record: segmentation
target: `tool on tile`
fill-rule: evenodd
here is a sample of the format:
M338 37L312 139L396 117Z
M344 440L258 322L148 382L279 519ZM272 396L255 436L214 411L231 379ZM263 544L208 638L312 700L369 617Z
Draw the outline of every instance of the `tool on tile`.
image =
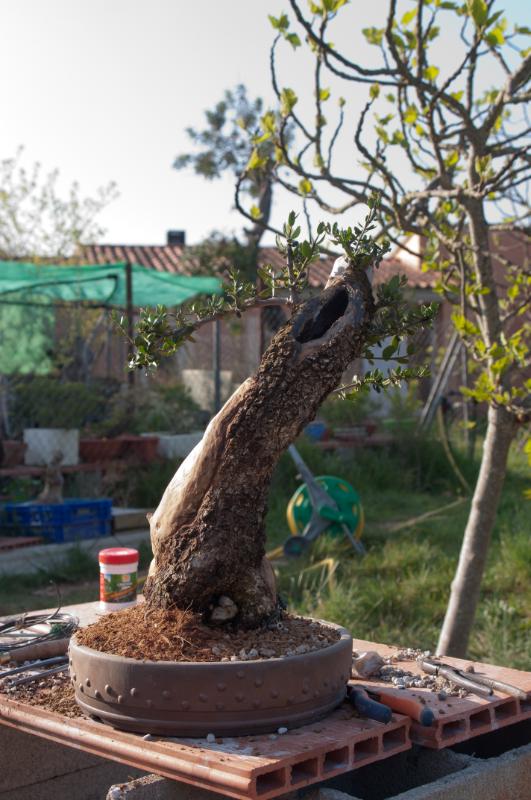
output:
M428 674L442 677L459 687L466 689L481 696L488 696L492 695L494 690L502 692L522 700L528 700L528 694L516 686L476 673L465 673L457 668L447 664L429 659L419 659L418 663L422 670Z
M9 686L12 687L28 684L41 679L45 677L67 671L69 668L68 662L64 662L64 663L39 672L32 675L19 678L13 680L9 679Z
M347 698L357 711L363 716L385 724L390 722L392 718L392 711L390 707L371 698L365 687L349 686L347 689Z
M326 531L337 536L345 535L354 549L361 555L366 552L361 540L364 524L364 515L359 496L352 486L342 479L332 476L314 476L294 446L290 445L288 451L304 482L297 490L288 504L287 513L288 524L292 535L285 541L283 549L286 556L298 556L305 552L313 541Z
M58 656L53 658L43 659L38 659L27 663L17 667L0 672L0 681L14 675L29 671L36 668L40 668L42 666L49 666L67 663L68 658L64 656Z
M371 687L368 691L374 698L394 711L406 715L423 726L428 727L432 726L435 721L435 716L433 710L415 698L408 694L406 690L395 693Z
M53 639L49 641L45 641L35 644L30 644L5 653L0 653L0 665L14 661L19 663L25 661L48 658L65 654L68 650L70 638L63 638L61 639Z

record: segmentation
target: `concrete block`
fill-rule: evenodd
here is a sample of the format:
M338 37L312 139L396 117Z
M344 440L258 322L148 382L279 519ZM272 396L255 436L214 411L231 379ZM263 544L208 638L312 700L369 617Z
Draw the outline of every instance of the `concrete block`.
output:
M372 764L338 777L326 782L325 786L340 790L354 797L373 800L386 800L412 788L427 784L432 785L441 778L461 770L468 766L471 757L447 751L434 751L415 746L409 751L396 755L382 763Z
M125 781L143 774L140 770L106 760L75 749L63 746L49 740L21 732L5 726L0 726L0 762L2 766L0 773L0 800L55 800L73 795L78 800L102 800L110 784L121 780Z
M392 800L464 800L530 800L531 796L530 778L531 774L531 745L527 745L489 760L481 760L468 756L461 756L470 760L466 768L457 773L444 777L433 783L419 787L395 796Z
M227 796L197 788L187 784L166 779L153 774L138 778L127 783L116 784L110 787L106 796L106 800L225 800Z
M77 800L104 800L110 783L121 780L126 782L139 771L118 764L103 761L101 765L92 767L56 777L48 780L9 790L4 793L0 791L0 800L63 800L68 797Z

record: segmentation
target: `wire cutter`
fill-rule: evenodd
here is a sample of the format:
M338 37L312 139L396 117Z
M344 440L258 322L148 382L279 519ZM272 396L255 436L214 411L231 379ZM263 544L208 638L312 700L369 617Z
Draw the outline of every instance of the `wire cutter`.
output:
M459 687L481 696L491 696L494 690L499 691L522 700L528 700L528 694L516 686L474 672L466 673L459 669L448 664L429 659L421 658L417 662L424 672L428 674L442 677Z
M392 716L392 711L406 715L423 726L429 727L435 722L435 716L432 710L410 695L404 693L400 695L373 687L354 685L349 685L347 695L348 699L360 714L374 720L386 723L390 721Z

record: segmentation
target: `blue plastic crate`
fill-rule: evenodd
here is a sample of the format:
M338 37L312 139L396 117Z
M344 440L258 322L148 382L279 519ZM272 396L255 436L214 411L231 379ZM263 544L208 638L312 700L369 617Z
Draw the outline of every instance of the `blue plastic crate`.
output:
M17 535L33 535L45 538L54 542L68 542L111 535L112 500L108 499L93 500L89 499L68 499L60 504L43 504L30 502L22 503L8 503L4 505L2 527Z

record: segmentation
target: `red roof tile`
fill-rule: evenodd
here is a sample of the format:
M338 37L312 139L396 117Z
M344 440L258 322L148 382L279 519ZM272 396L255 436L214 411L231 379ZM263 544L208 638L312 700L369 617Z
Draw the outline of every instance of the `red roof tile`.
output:
M82 249L82 258L92 264L101 264L122 261L126 261L159 271L177 274L190 275L189 267L182 263L183 245L136 245L102 244L100 245L85 245Z

